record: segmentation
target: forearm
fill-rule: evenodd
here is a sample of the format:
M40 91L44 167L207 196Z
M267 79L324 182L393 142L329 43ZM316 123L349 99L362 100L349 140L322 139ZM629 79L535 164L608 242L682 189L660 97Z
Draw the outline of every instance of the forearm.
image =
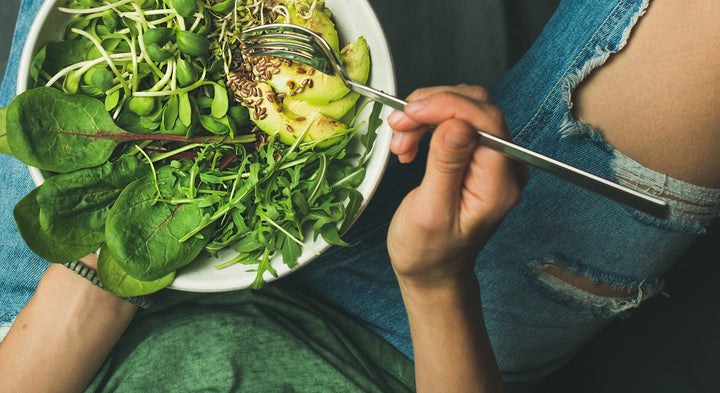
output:
M0 392L73 392L82 391L92 378L131 320L137 307L101 289L62 265L52 265L43 277L34 296L18 316L8 334L0 344L0 378L3 382L0 387Z
M474 275L470 273L456 279L429 289L426 285L418 286L400 278L400 286L409 319L415 357L417 392L503 392L504 388L485 328L480 301L480 289Z

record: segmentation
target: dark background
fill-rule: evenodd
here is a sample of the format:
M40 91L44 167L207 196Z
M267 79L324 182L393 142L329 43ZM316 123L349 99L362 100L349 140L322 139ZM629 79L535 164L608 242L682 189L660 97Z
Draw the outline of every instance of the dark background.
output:
M659 295L649 300L628 319L617 321L587 345L570 364L541 383L538 392L574 392L597 393L620 392L720 392L720 361L717 356L720 352L720 296L717 283L720 272L720 229L716 224L678 263L668 276L664 295ZM403 97L419 86L465 83L489 86L527 50L560 0L456 0L443 2L419 0L372 0L388 36L395 62L399 94ZM0 25L0 75L4 72L20 0L0 0L0 11L3 21Z

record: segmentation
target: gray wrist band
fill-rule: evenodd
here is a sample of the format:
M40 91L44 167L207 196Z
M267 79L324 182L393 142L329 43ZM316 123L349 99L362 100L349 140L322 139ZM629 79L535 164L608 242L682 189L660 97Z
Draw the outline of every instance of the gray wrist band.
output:
M62 264L100 288L105 289L99 279L95 270L78 261ZM133 297L120 297L123 299L143 309L149 309L153 304L151 296L135 296Z

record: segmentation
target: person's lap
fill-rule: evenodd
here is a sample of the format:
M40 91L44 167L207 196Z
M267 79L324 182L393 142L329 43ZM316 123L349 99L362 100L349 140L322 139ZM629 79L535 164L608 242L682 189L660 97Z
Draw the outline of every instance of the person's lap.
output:
M492 345L507 381L524 381L548 374L565 363L584 342L615 317L622 314L662 288L662 274L717 213L717 191L709 189L693 189L716 203L714 213L688 212L661 223L535 170L520 205L513 211L479 257L476 270L483 292L483 307ZM675 179L660 185L653 183L655 178L668 178L620 154L585 123L576 120L571 113L570 94L591 68L600 66L608 54L622 48L626 31L631 28L646 4L634 1L564 1L534 48L493 88L493 96L505 111L513 137L519 143L613 180L631 177L648 189L673 187L684 190L693 186ZM418 181L423 165L415 164L407 169L392 165L369 209L352 229L348 239L359 244L350 248L335 248L301 270L280 281L280 285L300 290L348 312L411 358L412 350L404 309L385 248L385 226L402 195ZM32 187L23 164L4 156L0 173L5 189L2 201L7 235L3 237L3 288L15 288L5 296L16 303L2 302L15 308L29 297L46 264L29 252L11 226L10 212L13 204ZM626 291L622 296L595 295L559 280L554 271L564 271ZM25 0L23 12L33 13L41 1ZM6 105L12 93L5 80L1 97ZM688 209L689 204L673 201L675 209ZM13 317L12 311L1 310L4 320ZM7 286L5 280L19 285Z

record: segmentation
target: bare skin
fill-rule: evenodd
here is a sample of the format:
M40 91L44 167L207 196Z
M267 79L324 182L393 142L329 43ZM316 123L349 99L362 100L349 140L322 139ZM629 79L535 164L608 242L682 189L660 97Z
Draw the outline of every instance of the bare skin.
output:
M405 198L394 215L388 235L388 249L408 315L415 357L417 392L503 392L504 388L483 321L480 289L474 273L475 257L507 212L517 203L523 183L527 178L527 170L501 154L477 143L476 129L482 129L501 137L509 137L502 114L492 102L484 89L466 86L421 89L412 94L404 113L397 112L388 122L397 131L391 149L405 161L412 159L416 150L414 144L432 124L439 124L431 140L426 172L422 183Z
M44 275L32 299L15 320L10 331L0 345L0 392L81 392L92 378L135 314L136 306L101 289L62 265L53 264ZM94 267L97 259L93 257L82 259L84 264Z
M670 0L654 0L633 29L626 47L610 57L609 61L586 78L573 95L574 111L578 117L598 127L608 142L623 153L647 167L693 184L716 188L720 187L720 88L720 3L707 0L676 1Z

